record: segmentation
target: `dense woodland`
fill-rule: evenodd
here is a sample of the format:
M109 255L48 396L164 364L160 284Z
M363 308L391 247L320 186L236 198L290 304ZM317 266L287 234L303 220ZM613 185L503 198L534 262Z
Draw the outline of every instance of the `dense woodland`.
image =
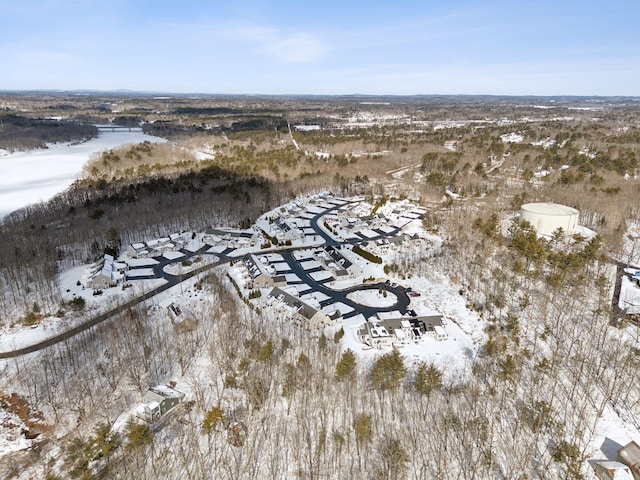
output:
M154 101L147 98L94 98L65 111L67 115L119 116L148 122L151 133L172 138L173 145L140 145L102 153L86 166L82 180L50 202L13 213L0 224L2 305L4 325L19 324L35 312L70 315L74 306L61 304L57 273L97 258L108 248L184 230L200 230L208 226L248 226L258 215L301 194L331 188L337 195L362 194L367 198L406 197L429 207L424 226L444 240L438 249L406 251L388 269L393 277L430 276L451 280L484 323L486 336L477 355L469 355L466 371L453 378L440 368L402 358L402 351L389 351L366 363L341 347L341 331L311 334L242 304L221 268L189 288L203 297L197 330L180 334L148 304L39 354L4 363L0 394L16 393L43 416L35 428L48 440L30 451L0 458L4 478L249 478L476 479L591 478L588 452L603 412L613 410L631 423L640 409L635 347L619 332L625 321L610 308L615 269L609 258L623 259L626 233L640 221L638 107L622 101L605 106L582 99L557 99L556 106L598 107L598 111L523 108L526 99L418 99L363 106L355 99L215 99ZM194 393L188 406L154 430L133 423L117 430L112 423L136 402L148 385L177 378L187 382ZM580 209L580 223L597 230L597 237L540 240L526 223L506 227L522 203L554 200ZM247 440L241 448L229 444L224 426L233 419L247 427ZM24 103L35 117L45 107L69 101L32 98ZM319 124L314 118L326 119L322 130L296 131L287 124ZM526 140L518 144L501 142L500 135L517 131ZM436 129L431 121L460 121L453 127ZM458 141L455 153L442 148L445 140ZM189 150L211 152L207 159L197 159ZM530 143L554 139L548 148Z
M11 152L41 148L47 148L47 144L62 142L82 142L97 136L98 131L95 126L76 122L45 118L32 118L15 115L0 115L0 148Z

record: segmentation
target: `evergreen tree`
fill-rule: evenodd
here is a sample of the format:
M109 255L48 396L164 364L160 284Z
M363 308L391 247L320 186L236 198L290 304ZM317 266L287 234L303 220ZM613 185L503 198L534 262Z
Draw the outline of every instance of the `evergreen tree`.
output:
M394 348L391 352L383 355L377 359L373 366L371 374L373 387L380 390L395 390L400 384L404 378L407 372L403 359L398 350Z
M355 355L353 351L347 348L336 365L335 377L340 380L352 375L355 370L356 364L356 359Z
M418 367L413 384L415 391L422 396L429 396L431 392L443 386L443 373L434 365L421 362Z

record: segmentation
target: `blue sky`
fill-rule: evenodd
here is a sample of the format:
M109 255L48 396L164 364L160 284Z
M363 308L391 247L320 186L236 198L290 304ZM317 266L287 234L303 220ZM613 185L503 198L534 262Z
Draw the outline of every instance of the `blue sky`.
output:
M640 0L600 2L587 0L491 1L453 0L396 1L326 0L322 2L241 0L237 1L89 0L0 0L0 89L114 89L243 94L496 94L519 95L640 95Z

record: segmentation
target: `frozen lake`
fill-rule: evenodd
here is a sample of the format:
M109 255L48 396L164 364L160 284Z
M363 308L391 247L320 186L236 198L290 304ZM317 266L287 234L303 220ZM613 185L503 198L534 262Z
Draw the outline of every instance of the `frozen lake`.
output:
M167 140L138 132L118 131L114 132L100 131L99 136L84 143L76 145L61 144L51 145L48 149L25 152L17 152L9 154L5 151L0 150L0 219L12 212L27 205L47 200L68 188L80 174L83 166L89 159L92 154L124 145L140 143L146 140L155 143L165 142Z

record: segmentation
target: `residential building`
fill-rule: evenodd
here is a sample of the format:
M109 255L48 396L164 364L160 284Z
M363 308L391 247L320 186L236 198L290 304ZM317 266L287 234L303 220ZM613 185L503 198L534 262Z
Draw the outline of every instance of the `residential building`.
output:
M386 315L379 315L377 320L368 321L362 325L357 334L360 341L374 348L381 348L405 345L422 341L425 335L429 334L440 340L445 340L448 336L445 331L443 317L439 315L408 317L392 317L390 318Z
M124 273L128 266L122 262L117 262L112 255L105 254L102 260L93 265L85 272L84 279L84 283L89 287L95 289L103 289L115 286L124 279Z
M254 231L246 230L227 230L214 228L206 229L203 239L204 242L211 245L216 245L222 241L227 247L234 248L252 247L262 241L262 236Z
M271 272L267 267L259 258L252 254L243 257L243 262L250 276L250 284L246 286L249 288L267 288L275 286L275 282ZM279 275L279 283L282 283L283 280L286 285L286 279Z
M276 287L269 293L269 297L275 298L282 306L279 311L281 314L285 314L290 317L295 324L309 330L314 330L335 325L342 319L341 313L337 310L329 315L314 307L307 302L297 297L278 287Z
M327 247L323 250L330 256L332 262L328 263L335 263L335 267L331 268L328 264L327 267L335 272L337 279L345 276L344 272L352 278L354 278L362 274L362 268L344 256L339 250L334 247Z
M128 257L137 259L141 258L145 258L149 256L150 252L147 247L145 243L133 243L127 247L126 252Z
M151 388L143 395L143 401L136 409L136 416L150 423L158 421L162 415L166 413L184 400L185 394L175 389L173 385L159 385Z

